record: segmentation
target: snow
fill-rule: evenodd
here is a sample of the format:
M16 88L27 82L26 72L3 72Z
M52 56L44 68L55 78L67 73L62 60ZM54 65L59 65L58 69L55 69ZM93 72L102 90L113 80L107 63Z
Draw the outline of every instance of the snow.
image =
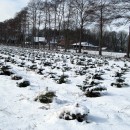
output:
M117 58L121 57L121 58L125 56L126 54L127 53L123 53L111 52L104 51L103 50L102 55L105 56L117 57ZM93 51L87 50L88 54L97 55L100 53L97 51Z
M111 83L115 81L116 77L113 77L118 70L120 71L122 66L123 68L126 63L130 68L130 63L124 59L122 61L121 59L115 60L114 58L110 58L106 59L109 63L109 65L103 65L102 67L90 68L87 71L86 75L76 75L75 72L77 70L81 70L82 65L76 65L76 60L74 60L74 64L69 63L71 58L75 59L79 58L83 59L83 56L74 55L70 54L53 53L53 54L46 52L44 55L44 52L35 50L11 47L6 47L0 46L0 50L7 50L11 49L14 50L9 53L0 53L0 57L7 57L12 56L8 54L14 53L13 59L18 63L25 62L25 67L20 67L17 65L10 62L4 62L4 59L0 59L0 67L2 63L11 66L11 69L16 75L24 77L19 81L11 80L11 76L0 75L0 129L3 130L88 130L86 129L93 130L129 130L130 128L130 91L130 69L124 74L125 80L129 87L117 88L111 86ZM105 72L102 76L104 80L102 82L103 86L107 87L107 91L103 92L101 97L93 98L86 97L83 92L77 86L78 84L82 84L86 77L90 73L100 72L99 71ZM53 62L53 66L59 66L61 69L53 69L49 66L42 66L41 61L35 59L36 63L35 63L39 68L43 67L43 76L36 73L38 71L31 70L27 68L30 65L32 65L32 62L25 60L21 60L24 56L23 57L18 54L22 52L28 57L28 52L32 53L37 54L43 58L40 59L44 59L51 62L59 58L59 62ZM76 120L67 121L59 118L59 114L64 110L68 110L76 113L80 112L83 113L88 113L87 121L90 123L83 122L79 122ZM69 76L70 83L57 84L54 80L49 77L49 73L56 73L56 76L63 74L62 68L64 63L66 64L73 69L63 72ZM49 91L53 91L57 94L52 103L48 104L43 104L39 102L35 102L34 99L41 93L46 91L47 86ZM96 56L92 57L86 55L85 57L86 61L91 59L92 63L94 62L95 66L98 59L102 64L104 62L103 59ZM23 81L22 80L26 80L30 81L31 85L25 88L21 88L17 87L17 82ZM75 104L79 103L80 108L75 108ZM114 52L113 56L118 56L118 54ZM61 60L66 58L66 62L65 63ZM106 52L108 56L109 53ZM49 58L49 56L54 58ZM66 55L68 58L67 60Z
M76 104L72 105L66 106L62 108L61 113L64 112L70 112L70 114L76 114L81 113L81 115L88 114L89 112L88 108L85 106L83 106L79 105L79 106ZM76 105L77 105L77 106L76 107Z

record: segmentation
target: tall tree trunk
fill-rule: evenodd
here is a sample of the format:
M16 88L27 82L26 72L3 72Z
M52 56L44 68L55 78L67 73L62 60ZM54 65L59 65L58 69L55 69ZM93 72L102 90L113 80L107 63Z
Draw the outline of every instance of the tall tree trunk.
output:
M27 45L30 49L30 43L29 38L30 34L29 36L30 33L29 30L30 26L29 25L29 20L28 22L28 31L27 29L28 33L28 36Z
M81 53L82 45L81 46L82 38L83 25L81 25L80 30L80 34L79 47L79 53Z
M57 44L55 44L56 42L56 22L57 18L56 20L57 17L56 13L57 15L57 11L56 2L55 4L55 17L54 30L54 43L57 51Z
M130 48L130 25L129 28L129 38L127 48L127 58L129 58Z
M69 11L67 21L67 27L65 32L65 26L64 24L65 37L65 53L67 51L68 47L69 40L68 37L69 33L68 35L69 31L70 21L70 12L71 8L69 4Z
M103 43L103 10L102 10L102 7L101 7L100 13L101 13L100 15L101 15L101 18L100 18L100 41L99 41L99 55L102 55L102 43ZM102 4L102 3L101 3ZM102 6L102 5L101 6Z
M39 38L39 34L41 23L41 13L40 11L39 17L38 30L37 34L38 40L38 49L40 49L40 45Z
M50 35L51 27L51 23L50 19L51 21L50 16L51 18L50 13L49 11L49 24L48 22L49 26L48 37L49 42L48 40L49 46L49 51L51 48L50 42L51 36Z

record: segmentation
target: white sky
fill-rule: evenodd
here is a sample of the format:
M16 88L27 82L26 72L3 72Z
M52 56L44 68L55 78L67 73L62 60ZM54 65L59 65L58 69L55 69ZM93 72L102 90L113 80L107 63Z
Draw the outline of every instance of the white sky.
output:
M20 11L22 8L26 6L29 1L30 0L0 0L0 22L1 22L7 19L12 18L14 17L16 13Z

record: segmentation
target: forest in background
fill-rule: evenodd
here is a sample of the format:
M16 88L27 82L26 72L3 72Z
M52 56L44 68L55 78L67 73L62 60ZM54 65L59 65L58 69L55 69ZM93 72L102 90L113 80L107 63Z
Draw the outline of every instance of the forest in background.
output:
M106 30L108 29L106 28L114 23L114 26L119 27L128 23L130 19L130 2L127 0L102 0L98 1L94 0L30 0L27 6L17 13L14 18L5 21L0 23L0 44L25 47L43 48L46 47L39 44L35 45L36 37L45 37L47 45L49 50L52 49L58 49L58 45L62 42L62 46L66 52L69 49L71 44L79 42L78 52L82 51L81 42L87 42L96 46L99 46L99 55L102 55L102 47L107 47L107 51L122 52L127 52L127 56L129 57L130 40L128 32L123 30L119 32ZM57 44L52 48L52 41Z

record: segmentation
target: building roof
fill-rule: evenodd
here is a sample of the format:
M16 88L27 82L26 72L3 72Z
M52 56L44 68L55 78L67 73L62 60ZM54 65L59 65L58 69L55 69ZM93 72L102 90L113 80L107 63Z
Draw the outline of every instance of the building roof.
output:
M100 46L96 46L87 42L81 42L81 45L81 46L86 47L98 47ZM80 44L80 43L75 43L71 45L75 46L79 46Z
M45 37L34 37L34 42L46 42L46 41Z
M50 44L57 44L57 41L53 39L50 41Z

